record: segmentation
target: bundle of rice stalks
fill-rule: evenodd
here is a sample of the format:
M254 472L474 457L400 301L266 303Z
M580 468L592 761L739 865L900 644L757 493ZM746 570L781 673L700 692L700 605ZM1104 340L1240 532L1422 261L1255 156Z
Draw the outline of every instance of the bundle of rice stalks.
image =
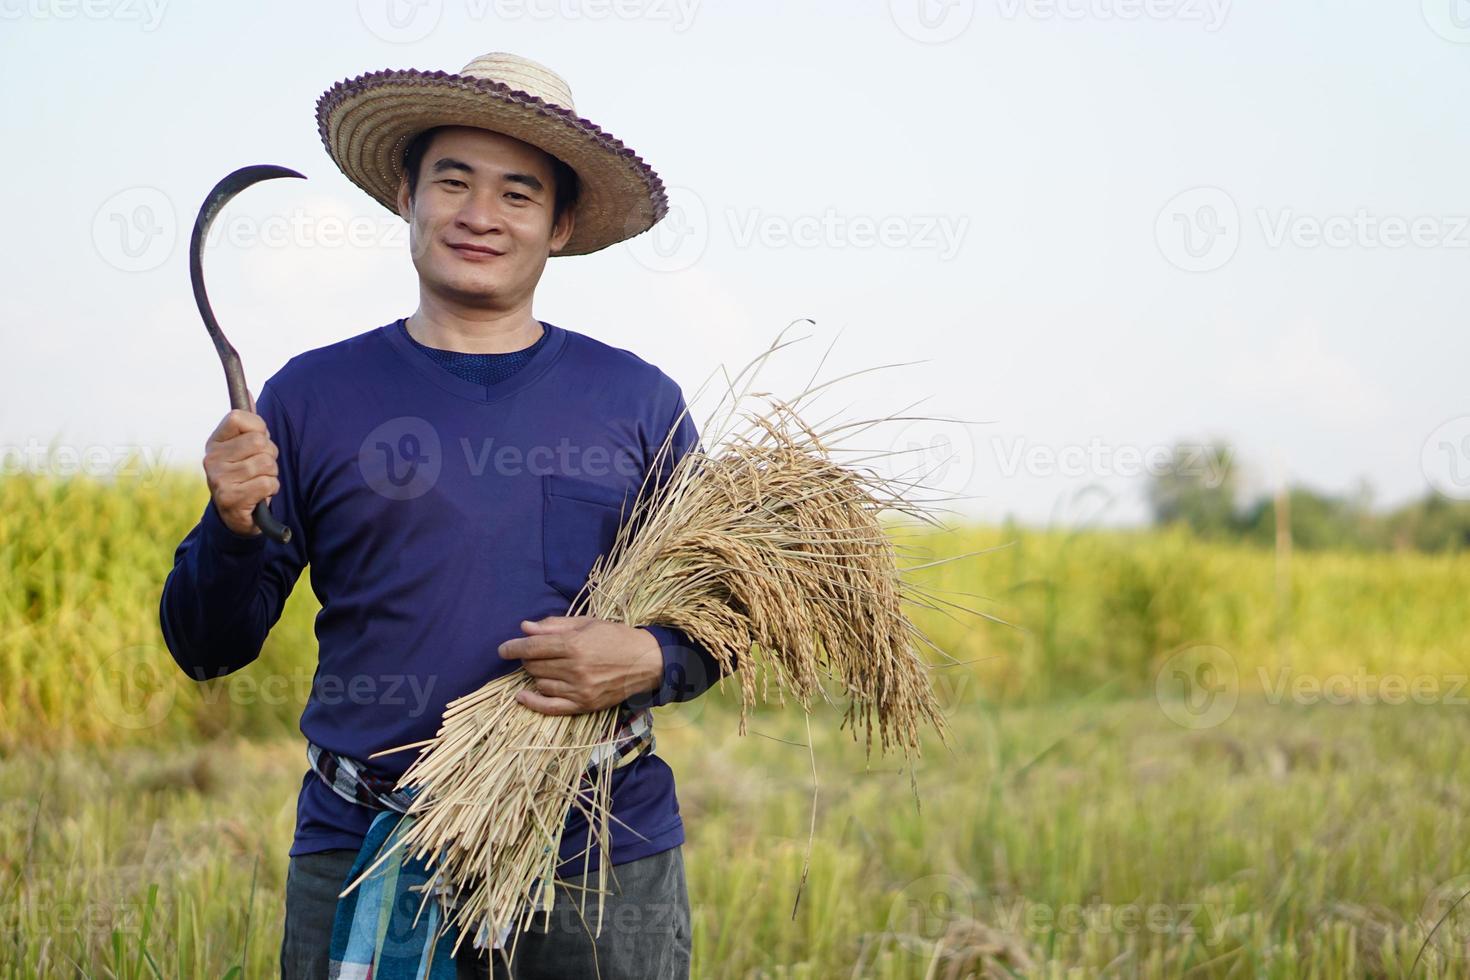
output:
M876 734L883 753L896 745L908 759L920 755L920 734L930 728L948 745L947 730L918 648L932 645L907 616L903 604L943 602L910 584L878 515L893 510L933 523L929 504L916 499L922 484L882 478L873 468L835 459L841 438L899 416L814 429L797 411L830 381L788 402L750 391L756 368L786 343L777 342L727 385L722 421L706 423L703 445L668 467L668 440L609 551L599 558L567 615L590 615L627 624L676 626L710 651L742 691L739 733L746 734L747 711L757 700L784 703L788 695L807 711L834 686L846 708L841 727L864 728L869 756ZM397 842L415 857L432 856L434 894L456 894L458 907L446 907L446 920L467 935L520 933L549 902L562 830L572 806L587 816L591 844L607 852L611 766L588 766L614 743L621 719L618 708L571 716L545 716L516 702L516 693L534 682L519 669L448 705L441 729L398 783L419 788L408 816L413 822ZM605 859L600 862L596 927L600 933Z

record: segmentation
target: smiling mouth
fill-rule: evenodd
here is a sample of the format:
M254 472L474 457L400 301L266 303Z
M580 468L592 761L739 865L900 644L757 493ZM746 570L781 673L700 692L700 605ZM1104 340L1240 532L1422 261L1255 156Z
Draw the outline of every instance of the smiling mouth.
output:
M449 247L458 254L466 258L479 259L487 259L500 256L504 254L487 248L462 245L450 245Z

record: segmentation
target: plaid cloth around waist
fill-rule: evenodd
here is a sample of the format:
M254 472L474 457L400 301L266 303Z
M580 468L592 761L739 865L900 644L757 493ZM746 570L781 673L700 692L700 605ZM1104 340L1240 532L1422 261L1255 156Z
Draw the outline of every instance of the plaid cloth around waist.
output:
M398 779L374 773L364 762L330 751L308 740L307 755L311 767L340 798L373 809L406 812L414 795L413 789L394 789ZM589 773L610 761L614 770L657 748L650 708L632 709L622 706L618 728L612 741L594 747L588 765Z
M334 920L328 973L330 980L451 980L455 975L450 956L458 931L453 925L440 932L440 907L431 905L428 921L420 927L417 916L405 911L402 899L415 897L431 885L428 865L397 850L392 852L385 866L351 894L340 897ZM406 814L420 787L393 788L398 780L372 772L364 762L329 751L308 740L307 755L313 769L337 795L351 802L380 811L368 831L350 875L355 880L415 818ZM593 748L584 780L606 763L616 769L653 750L655 743L650 709L632 710L622 705L615 738ZM484 923L477 929L471 945L478 950L505 948L513 923L507 921L493 937ZM459 908L458 898L439 882L430 889L453 909ZM532 889L542 897L537 911L549 911L548 890ZM383 939L385 934L408 937L385 950Z

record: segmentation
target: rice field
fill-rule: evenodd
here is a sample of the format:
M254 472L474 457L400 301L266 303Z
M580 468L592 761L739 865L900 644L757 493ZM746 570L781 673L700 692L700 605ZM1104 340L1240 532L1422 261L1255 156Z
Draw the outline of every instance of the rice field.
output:
M1470 977L1470 865L1466 768L1470 559L1449 556L1298 553L1283 571L1268 552L1161 532L1047 532L981 527L939 535L898 534L914 562L985 549L984 554L927 570L922 583L1007 624L926 611L920 623L961 664L934 671L956 752L929 745L914 772L863 752L831 712L804 722L776 707L755 711L747 737L736 735L737 690L658 710L659 749L677 772L695 929L695 975L703 977ZM304 575L258 663L201 687L179 675L156 632L157 598L174 549L207 500L197 474L175 474L151 484L5 478L0 487L0 875L0 977L270 977L277 966L286 857L305 754L295 725L312 674L314 600Z

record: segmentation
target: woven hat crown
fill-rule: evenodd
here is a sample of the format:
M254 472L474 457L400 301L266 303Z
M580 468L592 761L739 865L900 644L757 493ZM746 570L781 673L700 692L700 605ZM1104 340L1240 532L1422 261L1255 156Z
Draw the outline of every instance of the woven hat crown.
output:
M545 66L524 57L504 52L493 52L479 56L466 65L458 74L500 83L535 97L547 103L575 113L575 107L569 85L556 73Z

